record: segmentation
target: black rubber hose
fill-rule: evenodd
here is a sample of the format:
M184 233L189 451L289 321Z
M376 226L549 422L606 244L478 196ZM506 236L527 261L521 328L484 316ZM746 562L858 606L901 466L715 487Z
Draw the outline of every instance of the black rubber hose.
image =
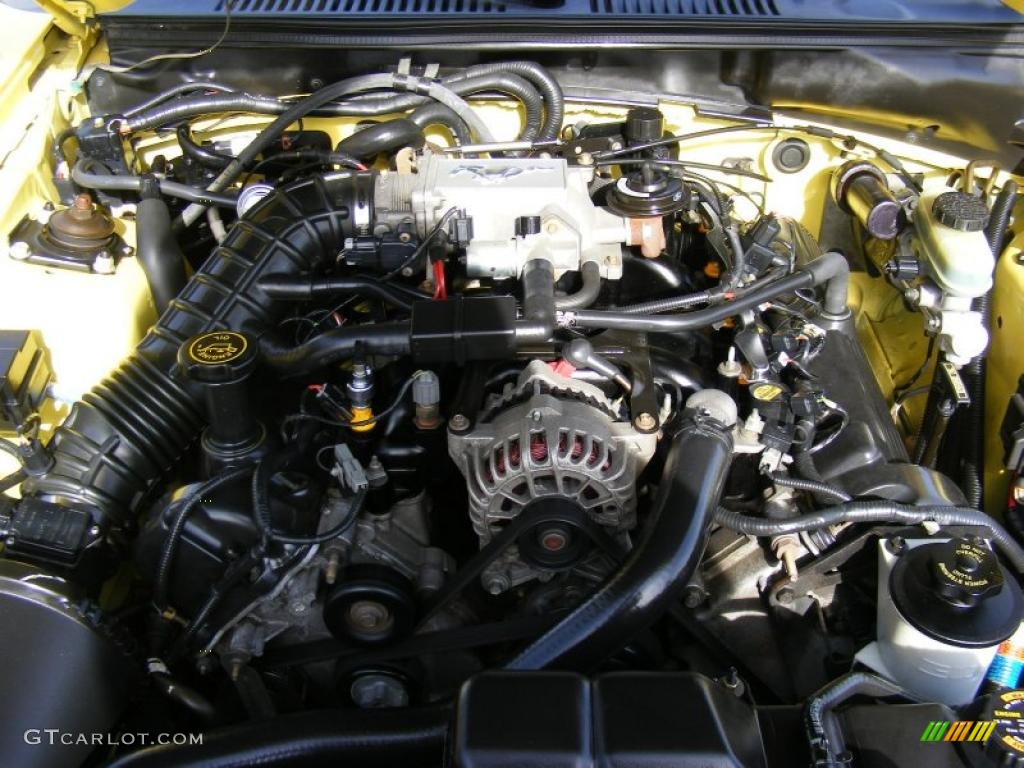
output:
M782 486L813 493L818 497L823 497L833 502L845 503L853 500L846 492L834 486L819 481L795 477L786 473L777 471L771 472L768 476L775 485Z
M585 309L596 301L600 293L602 285L602 280L599 263L592 261L586 261L581 265L580 272L582 284L576 292L562 296L556 296L554 300L556 310Z
M255 764L264 768L302 766L349 765L365 768L438 768L443 765L451 712L446 708L354 709L295 713L205 732L202 745L166 745L146 748L120 757L108 768L246 768Z
M435 125L442 126L450 132L457 144L466 144L472 142L472 135L468 127L458 114L445 105L438 102L430 102L414 110L408 115L408 119L417 125L425 132L428 127Z
M671 444L647 526L640 541L620 567L601 587L563 620L511 660L505 667L518 671L555 667L587 671L625 645L632 637L655 621L677 599L696 570L704 550L708 529L720 498L731 462L733 445L730 432L713 420L689 413Z
M338 144L335 150L363 160L371 160L381 153L388 152L409 146L418 149L424 145L425 141L422 129L409 118L400 118L379 123L361 128Z
M86 169L86 163L80 161L72 168L72 179L77 185L89 189L139 192L142 186L144 177L92 172ZM234 209L238 203L236 197L225 193L209 191L166 179L159 179L159 187L162 194L205 206L212 205Z
M318 149L310 147L304 147L294 150L290 150L267 155L257 162L249 169L251 173L255 173L272 164L281 164L296 161L306 161L314 163L319 162L325 165L336 165L344 168L356 170L366 170L366 166L355 157L341 152Z
M172 230L172 217L169 209L161 194L158 181L154 176L143 177L139 190L140 198L136 213L136 256L146 277L157 316L162 315L172 301L181 291L187 282L186 263L185 257Z
M724 295L724 291L716 291L706 290L704 291L660 299L642 303L617 307L616 311L624 313L641 315L646 314L655 314L683 309L702 304L708 304L716 298Z
M400 309L410 311L415 300L430 300L431 296L419 293L396 284L382 282L377 278L359 275L316 278L310 276L268 275L261 278L259 282L260 287L270 298L297 301L308 301L319 297L348 296L362 296L375 298Z
M985 444L985 408L987 364L987 354L982 354L975 358L967 365L964 373L971 404L963 422L964 452L961 471L961 485L968 505L982 509L984 502ZM1007 181L994 200L985 234L993 256L998 260L1001 253L1009 222L1017 201L1018 189L1016 182ZM983 326L990 329L992 289L972 302L972 309L980 314Z
M259 336L275 325L289 305L269 299L257 286L262 274L312 272L333 263L346 238L354 235L352 210L357 200L364 199L373 175L340 172L306 179L273 191L236 224L125 362L74 406L49 443L55 465L42 476L25 480L23 492L90 510L97 522L124 523L162 485L161 481L177 468L184 451L197 437L205 420L201 389L174 376L178 348L193 335L213 329L231 329Z
M674 333L707 327L739 313L756 307L768 300L805 288L826 284L825 311L831 315L840 316L849 311L846 306L849 270L849 266L842 254L830 252L805 265L791 274L765 284L760 288L748 292L727 303L678 315L636 315L623 312L584 310L569 312L566 317L567 324L579 327Z
M845 741L838 718L835 713L836 708L856 695L879 697L897 696L917 700L901 687L872 673L862 672L852 672L824 686L808 700L805 712L805 723L812 752L812 765L822 768L837 768L850 765L850 756L847 752Z
M521 140L531 140L539 138L544 127L544 99L527 80L515 73L503 70L480 71L475 67L461 74L444 79L445 84L458 94L465 95L490 91L496 91L514 97L524 106L525 122L517 137Z
M1024 574L1024 550L998 522L976 509L964 507L911 506L888 501L871 501L847 503L791 518L775 520L749 516L722 508L715 513L715 521L725 528L756 537L769 537L820 529L848 523L890 523L904 525L917 525L927 522L934 522L940 525L959 525L986 528L992 540L1018 571Z
M232 161L233 157L221 154L202 146L193 139L190 128L187 123L183 123L176 130L177 139L183 155L209 168L220 169L224 168Z
M264 337L260 343L262 358L265 365L278 371L280 375L289 378L310 374L332 364L352 357L357 350L369 354L405 355L411 350L409 322L389 322L331 329L295 347L282 347L268 337Z
M212 703L196 690L177 681L169 673L161 672L150 673L150 678L157 691L166 698L186 708L204 722L210 722L215 720L217 713Z
M538 136L542 140L558 139L564 117L564 96L561 88L556 79L545 69L537 63L529 61L510 61L472 66L466 70L465 77L494 72L506 72L518 75L536 86L542 96L546 109L544 124Z
M993 255L997 258L1001 255L1010 220L1017 202L1018 194L1018 185L1011 180L1006 182L994 200L988 225L984 231Z

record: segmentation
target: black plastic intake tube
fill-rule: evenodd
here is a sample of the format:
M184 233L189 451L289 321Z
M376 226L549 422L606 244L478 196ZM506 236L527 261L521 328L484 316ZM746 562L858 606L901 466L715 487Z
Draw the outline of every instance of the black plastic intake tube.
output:
M409 322L389 322L331 329L295 347L280 347L268 337L261 339L261 353L264 364L288 378L310 374L331 364L351 357L358 351L367 354L398 355L409 354L411 349L410 326Z
M551 667L587 671L621 648L639 632L656 620L680 595L697 568L705 546L708 529L722 493L731 461L733 444L730 432L713 420L690 412L671 445L648 523L642 538L619 569L586 601L507 664L509 670L533 670Z
M259 287L271 298L298 301L308 301L318 297L349 296L356 295L375 298L400 309L410 311L415 300L431 300L430 295L420 293L397 284L387 283L373 277L356 275L317 278L309 276L277 275L266 275L259 280Z
M90 510L97 522L118 524L126 520L174 468L188 445L196 439L204 422L201 393L175 375L176 357L181 343L201 332L214 329L232 329L260 336L275 324L287 306L268 297L257 285L260 275L311 272L334 260L345 239L353 235L353 209L365 196L373 175L339 172L305 179L272 192L239 221L170 305L132 355L113 373L76 404L49 444L55 465L43 475L26 479L23 492Z
M205 732L202 745L166 745L147 748L124 756L112 763L109 768L238 768L248 767L350 765L362 768L440 768L444 763L444 752L451 714L450 708L435 707L418 709L403 708L391 709L316 711L291 714Z

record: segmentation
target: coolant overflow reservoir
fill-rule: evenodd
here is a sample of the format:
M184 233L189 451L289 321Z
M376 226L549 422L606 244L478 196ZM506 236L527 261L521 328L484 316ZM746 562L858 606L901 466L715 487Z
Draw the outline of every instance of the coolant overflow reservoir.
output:
M920 258L927 273L946 295L968 298L984 295L991 287L995 261L983 230L988 222L989 214L984 200L947 187L942 187L922 193L914 215Z

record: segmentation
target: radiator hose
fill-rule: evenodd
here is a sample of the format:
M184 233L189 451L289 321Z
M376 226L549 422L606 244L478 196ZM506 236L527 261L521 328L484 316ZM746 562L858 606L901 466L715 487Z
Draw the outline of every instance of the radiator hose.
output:
M511 660L505 668L516 670L533 670L551 667L588 671L656 620L685 589L702 556L709 527L724 486L731 461L733 443L730 432L713 419L690 410L671 444L649 521L642 538L616 573L569 615Z
M353 236L358 207L372 196L373 173L338 172L301 180L271 193L241 219L169 306L130 357L74 406L48 445L55 463L47 473L24 480L23 493L90 510L97 524L122 525L160 485L199 434L204 422L201 393L176 375L176 355L181 344L194 335L212 329L233 329L259 337L274 326L287 305L272 299L259 287L260 276L315 272L322 264L332 264L346 237Z
M126 755L111 764L110 768L230 768L257 765L267 768L274 766L353 765L369 768L376 766L422 768L442 765L451 711L442 707L416 709L312 711L285 715L206 732L202 744L154 746Z

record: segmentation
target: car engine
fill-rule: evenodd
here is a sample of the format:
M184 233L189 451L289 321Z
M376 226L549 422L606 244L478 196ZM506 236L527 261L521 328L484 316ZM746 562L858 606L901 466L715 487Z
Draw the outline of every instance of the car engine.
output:
M2 728L20 764L233 765L240 762L414 766L868 765L896 729L919 730L933 721L984 721L1006 708L1020 672L1023 552L1014 504L1001 522L985 512L982 401L973 389L995 325L989 303L998 258L1010 246L1017 185L1010 174L794 116L744 118L702 114L677 103L567 100L558 75L529 59L432 68L414 60L361 70L292 98L207 79L135 83L90 88L89 115L52 128L42 196L19 210L0 277L26 304L0 333L0 419L9 471L1 482L0 644L10 662L5 690L20 703ZM50 762L22 746L22 732L39 727L94 733L168 729L209 733L208 752L64 746ZM40 280L75 307L75 319L42 317ZM1020 460L1021 430L1005 400L1004 446ZM988 765L990 747L966 745L962 765ZM103 356L98 339L123 338L124 354ZM72 365L75 355L95 358L96 377Z

